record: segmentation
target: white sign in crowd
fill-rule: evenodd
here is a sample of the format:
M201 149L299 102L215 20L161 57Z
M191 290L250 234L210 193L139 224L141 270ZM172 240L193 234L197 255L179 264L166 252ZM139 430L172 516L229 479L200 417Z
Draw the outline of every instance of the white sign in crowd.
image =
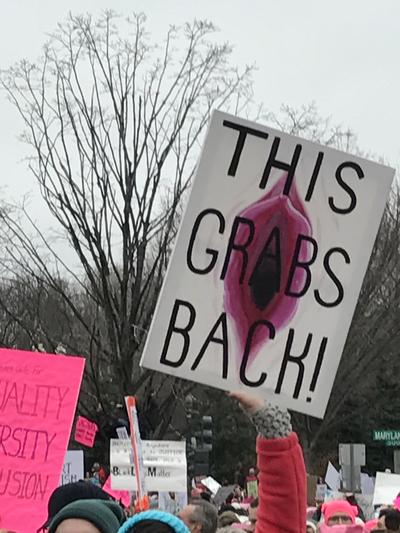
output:
M286 407L318 417L324 415L359 293L394 175L394 169L251 122L214 110L190 195L141 361L144 367L226 390L246 389L263 395Z
M185 441L143 441L142 443L143 461L145 473L145 485L146 491L153 492L164 491L187 492L187 476L186 445ZM130 440L122 439L110 439L110 454L111 486L113 490L136 490L136 481L135 470L132 455L132 448Z
M84 454L83 450L68 450L66 453L61 476L60 485L64 485L70 483L76 482L84 479Z

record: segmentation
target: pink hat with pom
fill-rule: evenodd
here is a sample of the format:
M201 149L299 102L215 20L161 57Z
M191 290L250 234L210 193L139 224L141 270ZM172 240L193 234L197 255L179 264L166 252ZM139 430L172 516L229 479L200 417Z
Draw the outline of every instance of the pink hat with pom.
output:
M328 522L331 517L337 514L344 514L348 515L351 519L352 523L355 524L356 518L358 514L358 510L356 506L353 506L345 500L333 500L323 504L322 508L322 512L324 516L325 522Z

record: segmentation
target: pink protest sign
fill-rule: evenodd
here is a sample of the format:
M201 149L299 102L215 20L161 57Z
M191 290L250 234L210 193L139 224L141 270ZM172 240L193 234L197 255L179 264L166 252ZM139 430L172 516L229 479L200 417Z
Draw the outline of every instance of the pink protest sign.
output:
M104 485L102 488L106 492L110 495L117 500L122 502L122 503L125 507L129 508L131 501L131 496L129 491L123 490L113 490L111 486L111 476L109 476Z
M79 416L76 423L75 432L75 441L89 447L93 447L96 434L98 430L98 427L96 423L92 422L84 417Z
M84 366L84 358L44 354L18 350L0 349L0 527L22 533L31 533L41 527L47 517L47 502L53 490L58 486L77 402Z

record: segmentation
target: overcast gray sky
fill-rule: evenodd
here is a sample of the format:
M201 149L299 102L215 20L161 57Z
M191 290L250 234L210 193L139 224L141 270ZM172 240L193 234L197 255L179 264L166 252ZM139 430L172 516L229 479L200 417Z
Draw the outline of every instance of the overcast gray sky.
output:
M36 59L49 31L71 11L96 13L110 7L123 14L141 10L148 15L148 27L155 37L162 37L169 23L178 24L194 18L209 18L220 28L222 37L235 45L233 60L240 64L256 62L258 69L255 78L255 96L257 101L262 101L269 110L277 111L282 103L298 106L315 100L321 114L331 116L333 121L348 126L357 133L360 148L381 155L395 167L400 161L399 112L400 78L399 60L400 42L400 0L337 0L329 2L322 0L200 0L68 0L64 2L53 0L2 0L0 26L0 67L4 68L20 58ZM33 182L25 163L20 162L24 149L16 139L19 127L14 110L0 92L0 151L2 159L1 195L16 197L33 188Z

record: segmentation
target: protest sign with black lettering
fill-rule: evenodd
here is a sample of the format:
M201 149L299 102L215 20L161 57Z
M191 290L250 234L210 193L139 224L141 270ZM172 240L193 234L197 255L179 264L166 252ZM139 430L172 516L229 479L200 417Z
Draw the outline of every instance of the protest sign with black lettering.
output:
M141 361L141 366L226 390L244 389L261 394L283 406L319 417L324 414L362 283L394 174L393 169L250 122L216 111L212 117L185 214L183 218Z
M84 365L84 358L0 349L0 505L1 527L20 533L31 533L39 528L47 517L47 502L52 492L59 484L79 392Z
M67 450L65 457L61 476L60 485L64 485L70 483L76 482L84 479L84 454L82 450Z
M179 492L187 490L187 478L186 445L185 441L142 441L143 461L145 476L145 485L146 491L174 491ZM135 471L134 464L132 460L132 448L130 440L116 439L111 439L110 446L111 486L113 490L126 490L133 491L137 490Z

